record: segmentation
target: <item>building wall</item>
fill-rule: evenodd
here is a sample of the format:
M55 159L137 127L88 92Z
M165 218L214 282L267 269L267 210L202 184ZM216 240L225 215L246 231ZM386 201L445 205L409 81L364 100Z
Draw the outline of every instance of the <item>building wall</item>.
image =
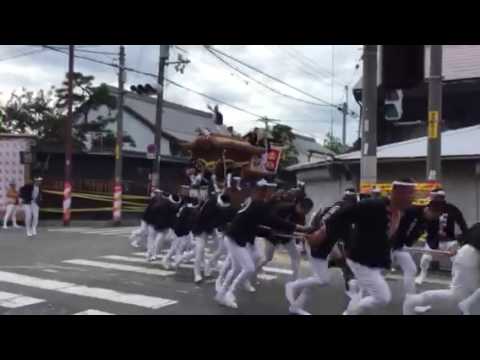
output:
M298 180L305 182L305 189L308 197L312 199L314 203L314 210L316 211L320 208L324 208L341 199L346 188L355 186L352 181L347 181L344 175L338 176L335 180L330 177L332 175L328 169L324 168L320 169L314 169L307 171L298 173L297 176Z

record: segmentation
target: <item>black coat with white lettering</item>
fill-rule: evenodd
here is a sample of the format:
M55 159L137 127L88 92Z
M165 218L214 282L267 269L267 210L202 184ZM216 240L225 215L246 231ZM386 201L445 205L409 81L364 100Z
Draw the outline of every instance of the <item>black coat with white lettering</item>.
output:
M352 229L352 225L348 226L345 226L337 237L328 236L323 243L319 246L314 247L310 246L310 253L312 257L325 260L328 256L337 242L337 241L341 240L347 244L351 235ZM341 200L330 206L324 209L321 213L316 215L314 222L312 220L312 228L315 224L314 230L316 230L328 221L328 219L338 211L354 204Z
M480 251L480 223L476 223L464 233L460 240L460 242L463 244L461 245L468 244L474 247L478 250Z
M142 216L142 220L146 221L146 220L149 216L149 214L151 211L153 205L157 199L158 198L152 198L148 203L148 204Z
M199 235L203 233L211 234L215 228L219 228L225 225L229 221L227 208L221 208L217 203L217 196L212 196L209 200L202 205L195 220L195 223L193 227L192 231L194 235Z
M144 220L150 225L154 226L155 230L159 231L174 227L176 220L176 215L178 207L167 199L162 198L154 201L150 210L146 215Z
M391 265L391 245L387 234L390 218L390 214L387 208L389 201L388 199L365 199L356 204L340 209L331 216L326 222L326 227L327 237L332 239L332 241L341 238L346 228L354 225L354 229L347 249L347 257L353 261L365 266L373 268L385 268L389 269Z
M176 220L175 224L174 229L176 236L180 237L188 235L192 230L195 223L195 219L197 215L199 209L194 207L183 206L179 210L176 216Z
M228 236L240 246L245 247L247 243L253 244L260 225L264 225L283 233L291 233L295 231L296 225L277 216L269 203L262 201L248 199L243 206L237 213L227 230L226 235Z
M424 215L425 206L412 206L404 211L404 213L399 223L397 230L391 239L392 247L393 250L397 250L403 248L404 246L411 247L425 231L427 227L427 221Z
M455 240L455 224L458 224L461 230L461 233L464 234L468 229L468 227L461 211L455 206L447 202L444 213L437 219L428 223L427 232L427 243L431 249L438 249L439 245L439 242L449 240ZM439 234L440 230L442 230L446 234L446 238L442 238Z

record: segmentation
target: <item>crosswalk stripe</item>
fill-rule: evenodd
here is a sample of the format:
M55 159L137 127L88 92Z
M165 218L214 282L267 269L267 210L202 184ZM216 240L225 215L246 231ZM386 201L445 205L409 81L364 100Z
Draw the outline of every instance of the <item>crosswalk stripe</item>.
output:
M72 314L75 315L116 315L114 314L97 310L93 309L89 309L78 313Z
M62 262L71 264L87 266L96 267L107 269L140 273L152 275L163 276L170 276L174 274L174 272L159 269L149 268L127 265L105 262L95 261L91 260L77 259L73 259L69 260L66 260Z
M262 280L270 281L278 278L276 277L278 276L266 274L265 273L261 273L257 275L257 279L258 278Z
M74 232L83 231L91 229L92 228L84 227L73 227L69 228L51 228L47 229L47 231L52 232Z
M135 228L134 227L114 228L101 228L81 227L76 228L61 228L57 229L57 228L46 229L50 232L74 233L88 234L111 235L130 235Z
M263 267L263 271L273 273L288 275L292 275L293 273L293 271L291 270L279 268L273 267Z
M264 266L262 269L264 272L278 274L289 275L293 275L293 271L292 270L284 269L285 268L270 267ZM223 261L219 261L219 265L223 265Z
M146 263L145 259L144 259L137 257L120 256L116 255L108 255L107 256L103 256L99 257L105 259L123 261L137 263L141 263L145 264ZM179 268L189 269L193 269L194 265L193 264L185 263L187 264L183 263L179 265Z
M0 292L0 307L11 308L17 308L45 302L45 300L40 299L21 295L7 292Z
M146 308L157 309L178 303L177 301L163 298L137 294L120 292L108 289L84 286L55 280L52 280L14 273L0 271L0 282L12 283L18 285L55 291L67 294L99 299L119 303L138 306Z
M105 256L101 256L100 258L104 259L122 261L130 262L135 263L145 263L145 260L141 258L137 257L133 257L116 255L107 255ZM264 273L260 273L258 276L259 279L269 281L276 279L277 279L277 276L269 274ZM188 269L193 269L194 265L192 264L182 264L178 267ZM290 270L285 270L285 272L283 270L285 269L269 268L271 270L277 271L281 270L280 274L281 273L284 273L289 271ZM139 254L143 254L141 253L136 253Z
M125 261L130 262L146 264L146 260L139 257L117 256L119 255L105 255L107 256L102 256L99 258L113 260Z
M109 230L103 229L99 229L97 230L93 230L83 231L82 234L91 234L110 235L115 235L130 234L131 232L130 230L126 230L120 229L122 230L117 229Z

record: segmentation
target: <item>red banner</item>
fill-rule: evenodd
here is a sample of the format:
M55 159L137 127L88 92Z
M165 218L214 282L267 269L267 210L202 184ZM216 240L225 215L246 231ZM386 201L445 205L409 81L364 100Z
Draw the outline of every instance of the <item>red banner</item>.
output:
M268 152L267 157L267 161L265 167L265 169L269 172L276 173L281 159L282 150L279 148L272 147L270 151Z

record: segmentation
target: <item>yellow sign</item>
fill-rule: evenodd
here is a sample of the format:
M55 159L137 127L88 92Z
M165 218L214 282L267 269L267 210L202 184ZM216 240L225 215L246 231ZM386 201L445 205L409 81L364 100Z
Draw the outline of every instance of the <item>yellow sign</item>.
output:
M429 112L428 123L428 138L432 139L436 139L438 138L439 118L439 112L437 111L431 111Z
M436 182L427 182L423 183L416 183L416 191L414 203L416 205L427 205L429 202L429 195L432 190L440 186L440 184ZM360 186L360 193L368 193L375 187L379 188L383 196L387 196L391 193L392 189L392 183L382 183L376 184L372 183L362 182Z
M115 156L116 160L119 160L120 156L120 148L118 144L117 144L115 148Z

